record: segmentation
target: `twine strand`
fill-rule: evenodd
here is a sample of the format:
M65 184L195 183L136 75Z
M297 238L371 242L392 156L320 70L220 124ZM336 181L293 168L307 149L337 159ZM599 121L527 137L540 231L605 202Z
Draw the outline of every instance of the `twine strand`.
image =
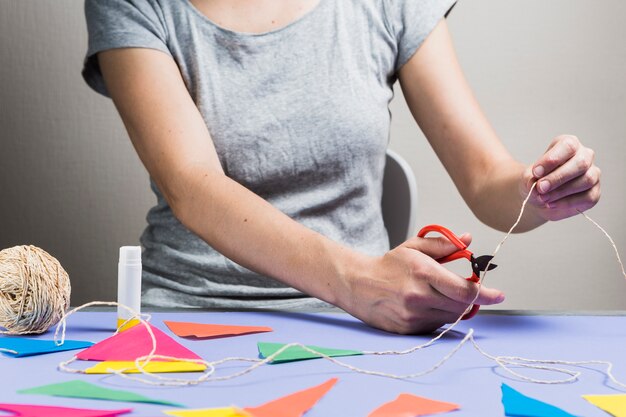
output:
M585 213L583 211L577 210L579 214L583 215L583 216L600 230L607 238L611 244L616 256L618 262L621 268L622 274L626 280L626 273L624 265L621 260L619 252L615 243L612 238L605 229L594 220Z

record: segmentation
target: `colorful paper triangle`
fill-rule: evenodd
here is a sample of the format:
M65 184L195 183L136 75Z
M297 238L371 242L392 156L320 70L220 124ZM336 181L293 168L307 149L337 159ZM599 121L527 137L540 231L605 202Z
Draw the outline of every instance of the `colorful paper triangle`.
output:
M288 348L275 357L270 363L275 364L301 360L321 358L322 356L308 351L298 346L293 346ZM363 353L359 351L338 349L307 345L308 348L332 357L345 356L362 355ZM261 358L266 358L272 355L285 346L285 344L278 343L258 342L258 349Z
M577 417L555 406L549 404L524 395L507 385L503 383L501 387L502 393L502 401L505 411L505 416L518 417Z
M207 366L200 363L177 361L151 361L143 366L143 371L151 373L169 373L192 372L201 372L206 370ZM135 366L135 361L102 361L104 362L99 362L95 365L84 370L85 374L108 374L113 373L112 370L118 371L122 371L122 373L138 373L142 372Z
M226 407L224 408L200 409L187 410L165 411L163 412L166 414L179 417L255 417L236 407Z
M321 384L277 399L256 407L247 407L243 410L251 414L255 417L300 417L317 403L334 385L338 379L334 378Z
M456 404L438 401L410 394L402 393L394 400L384 404L369 414L368 417L412 417L425 416L434 414L443 413L459 409L459 406Z
M123 332L118 333L104 340L77 354L76 357L81 360L108 361L133 361L138 358L149 354L152 349L152 340L148 331L144 325L137 325ZM155 337L157 346L155 354L185 359L201 359L198 355L180 344L157 328L149 324Z
M256 407L249 407L242 409L235 407L205 409L179 410L164 411L165 414L181 417L300 417L317 403L333 386L337 382L337 378L333 378L319 385L290 394Z
M238 326L232 325L210 324L187 322L165 321L164 322L173 333L180 337L212 338L236 336L255 333L268 332L272 331L272 328L263 326Z
M97 417L112 417L131 412L132 409L105 410L93 409L72 408L48 406L21 404L12 404L0 403L0 410L14 413L13 416L18 417Z
M93 342L72 340L65 340L63 344L59 346L52 340L47 340L19 337L9 337L5 336L0 338L0 351L10 356L17 357L23 357L51 353L85 348L93 345Z
M37 394L73 398L79 398L105 400L113 401L134 402L160 404L180 407L181 405L177 403L161 400L149 398L129 391L107 389L91 383L79 380L73 380L65 382L40 386L32 388L16 391L22 394Z
M592 404L615 417L626 417L626 394L612 394L610 395L583 395L583 398Z

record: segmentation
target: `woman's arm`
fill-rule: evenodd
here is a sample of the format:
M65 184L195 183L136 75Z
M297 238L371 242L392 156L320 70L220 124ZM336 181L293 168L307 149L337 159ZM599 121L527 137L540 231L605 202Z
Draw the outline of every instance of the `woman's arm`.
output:
M187 90L175 62L163 52L145 49L125 48L98 53L99 62L108 88L139 156L175 214L180 221L214 248L234 261L252 270L279 280L306 293L336 305L370 324L387 330L404 333L430 331L457 318L472 300L477 287L442 267L433 260L456 250L445 240L433 238L411 240L381 257L368 257L339 244L299 224L238 183L225 176L206 126ZM498 291L482 287L477 303L490 304L502 301L503 295Z
M590 208L598 201L600 193L600 171L593 163L593 151L581 145L576 137L567 135L557 137L546 152L531 166L526 166L514 160L500 141L478 104L464 76L456 58L445 19L443 19L411 59L400 69L400 82L408 104L414 117L453 180L465 201L479 219L490 226L503 231L508 230L519 212L522 199L527 195L533 182L539 178L538 193L533 193L530 205L516 231L529 230L542 224L547 220L556 220L571 216ZM551 185L545 189L541 187L546 180Z
M340 287L345 274L359 274L354 269L364 268L366 258L331 241L292 220L259 197L225 175L204 121L185 87L178 68L172 59L159 51L138 49L114 49L97 55L110 94L123 120L136 151L175 215L185 226L200 236L218 251L238 263L259 273L274 277L306 293L312 294L330 303L337 304L337 293L346 290Z

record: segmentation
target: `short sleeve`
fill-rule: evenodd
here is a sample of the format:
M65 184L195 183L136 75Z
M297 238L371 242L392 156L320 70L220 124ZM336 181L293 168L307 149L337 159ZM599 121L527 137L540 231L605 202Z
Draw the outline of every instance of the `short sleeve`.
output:
M397 56L395 68L396 72L412 57L439 22L446 17L456 2L456 0L384 0L386 22L389 29L397 44Z
M133 47L155 49L170 54L167 44L167 32L161 10L155 0L85 0L85 12L88 34L88 48L82 72L83 78L91 88L104 95L109 95L102 77L96 53L111 49Z

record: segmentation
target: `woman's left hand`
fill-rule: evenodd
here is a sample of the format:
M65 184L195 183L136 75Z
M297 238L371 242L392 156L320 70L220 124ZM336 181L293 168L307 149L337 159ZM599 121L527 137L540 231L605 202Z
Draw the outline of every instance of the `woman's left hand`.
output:
M530 203L537 207L539 215L546 220L560 220L572 216L589 209L597 203L600 197L600 181L601 171L594 163L594 151L582 145L577 136L567 135L560 135L554 139L545 153L532 165L528 167L524 172L520 190L525 198L533 183L537 181L536 192L531 196Z

